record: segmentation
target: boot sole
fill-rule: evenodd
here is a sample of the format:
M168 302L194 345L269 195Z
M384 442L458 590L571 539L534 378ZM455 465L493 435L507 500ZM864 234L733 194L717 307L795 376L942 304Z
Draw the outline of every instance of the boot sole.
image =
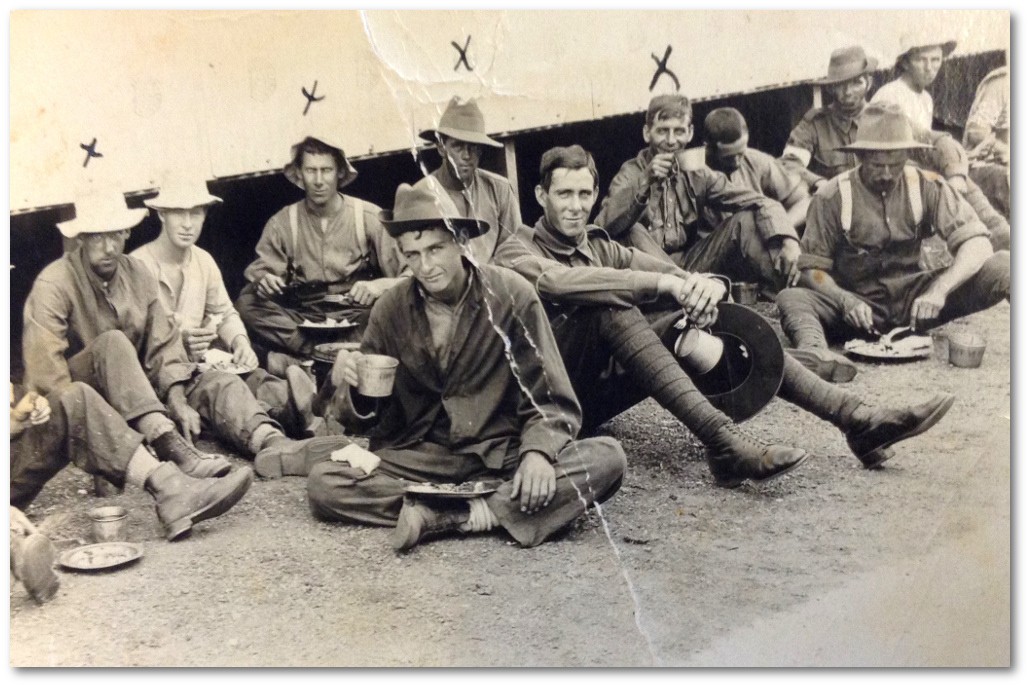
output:
M19 571L19 578L26 589L38 604L42 604L52 599L56 594L60 586L60 581L53 569L55 550L53 545L47 537L39 533L33 533L26 538L22 551L23 561Z
M833 383L844 383L852 381L857 375L857 367L848 361L837 359L833 357L826 359L820 356L816 352L803 349L790 349L789 354L805 367L824 380Z
M166 541L172 541L182 536L190 531L194 525L205 520L213 518L223 514L232 508L248 491L253 481L253 471L248 467L244 467L235 473L238 477L231 491L222 498L215 502L202 507L190 514L173 522L166 526Z
M941 402L921 423L906 433L883 443L859 457L865 469L872 469L878 467L890 457L877 460L880 456L875 454L879 452L883 454L889 453L893 456L893 451L885 450L897 443L925 432L934 426L951 408L956 396L948 395Z
M764 484L779 478L791 472L799 467L809 459L811 454L804 452L802 456L798 461L778 472L763 478L715 478L715 485L724 488L736 488L749 481L755 484Z

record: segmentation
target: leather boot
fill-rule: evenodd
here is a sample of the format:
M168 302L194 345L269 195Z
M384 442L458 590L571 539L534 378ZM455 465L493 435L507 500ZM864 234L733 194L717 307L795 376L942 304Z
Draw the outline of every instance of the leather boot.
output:
M784 352L800 362L804 367L817 375L823 380L835 383L850 382L857 374L858 370L856 365L847 358L828 349L806 348L787 348Z
M830 351L822 324L816 315L794 297L792 292L782 294L777 301L781 314L781 322L783 330L793 347L784 349L786 353L798 360L806 368L825 380L836 383L851 381L857 375L857 367L845 357Z
M397 551L408 551L428 536L456 530L470 519L469 505L463 501L454 506L432 505L423 501L405 497L396 527L391 536L391 543Z
M192 446L175 430L169 430L150 443L151 447L159 460L171 462L178 466L185 474L195 478L219 477L227 475L231 469L231 464L222 456L208 456L199 452L196 448Z
M124 492L124 487L120 487L116 485L100 475L94 475L93 479L94 491L95 496L102 497L110 497L118 495Z
M56 554L53 545L46 536L38 532L27 533L27 536L17 535L12 530L10 543L11 555L11 567L14 578L20 580L37 604L42 604L54 598L60 586L60 581L53 569Z
M167 541L172 541L189 532L194 524L223 514L235 505L247 492L253 480L253 471L248 467L244 467L225 477L197 479L186 475L171 463L164 463L152 472L145 482L145 489L154 497L157 516L163 527Z
M313 465L329 459L334 451L345 447L353 442L344 435L317 437L301 440L282 439L257 453L254 460L255 471L263 478L274 479L286 476L308 476Z
M708 450L707 461L717 486L728 488L739 487L746 479L756 483L766 482L781 476L801 465L810 456L805 450L780 445L764 444L748 436L730 422L721 427L710 440L705 442Z
M309 437L324 435L325 431L325 423L324 419L315 415L313 411L313 404L317 390L315 383L310 374L300 366L292 365L286 369L286 377L289 393L289 404L303 435Z
M952 394L938 394L922 404L899 409L874 408L864 404L855 409L845 420L844 433L850 448L867 469L876 468L894 453L885 449L905 439L919 435L932 427L948 412L955 398Z

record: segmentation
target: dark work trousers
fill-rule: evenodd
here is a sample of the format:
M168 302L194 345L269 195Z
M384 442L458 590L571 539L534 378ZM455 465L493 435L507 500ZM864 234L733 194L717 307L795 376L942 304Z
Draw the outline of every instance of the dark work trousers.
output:
M126 421L131 422L150 412L167 413L165 406L161 403L138 361L136 350L122 332L113 330L99 336L81 351L67 361L72 379L93 387ZM246 455L253 454L248 442L255 429L265 422L282 429L262 408L246 384L237 375L211 370L196 375L185 383L184 389L189 406L197 411L203 421L218 437Z
M325 461L313 467L308 480L308 496L312 511L318 518L370 525L391 526L397 522L406 487L422 482L453 483L494 478L505 479L494 493L484 499L502 526L522 547L536 546L583 513L593 504L604 502L619 489L626 466L625 452L617 441L607 436L570 442L556 457L556 494L547 507L533 514L521 513L519 500L511 500L512 479L521 461L517 453L508 456L500 470L488 470L478 456L456 454L446 447L426 442L406 449L384 449L376 452L382 462L370 476L342 462Z
M51 418L45 424L28 427L10 441L11 505L23 509L29 505L48 481L70 462L89 474L99 475L119 487L124 487L126 469L132 456L143 440L142 436L130 428L119 412L112 408L92 387L80 382L74 382L68 386L47 396L51 409Z
M314 306L308 310L287 308L272 300L259 296L255 284L248 284L241 292L235 306L252 337L256 348L261 348L263 355L270 351L284 352L304 358L310 358L317 344L338 341L346 342L359 341L366 326L370 309L360 306L340 306L327 309ZM298 326L307 319L314 321L323 321L327 316L336 319L345 318L352 322L357 322L358 326L346 329L316 330L305 330Z
M943 324L957 318L989 308L1010 295L1010 255L1008 251L998 251L993 254L975 275L948 295L936 324ZM777 297L777 304L785 321L793 317L808 315L813 315L819 319L830 342L845 341L863 333L844 322L844 313L840 303L818 292L805 288L792 288L782 291ZM892 310L890 304L880 303L867 298L861 298L872 308L875 327L882 332L887 332L896 327L909 325L908 318L902 321L890 315ZM913 303L930 285L938 274L929 272L911 281L902 295L903 303L893 311L902 314L909 313Z

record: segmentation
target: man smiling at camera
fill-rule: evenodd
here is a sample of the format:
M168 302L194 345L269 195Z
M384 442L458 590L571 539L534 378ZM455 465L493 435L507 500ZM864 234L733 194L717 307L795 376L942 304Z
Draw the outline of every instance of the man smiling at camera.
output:
M385 293L373 308L359 352L341 351L331 374L338 393L354 403L352 420L362 417L375 423L370 447L374 460L356 447L314 467L308 482L310 506L319 518L374 525L396 525L392 543L398 550L408 550L428 535L445 531L472 532L502 527L522 546L536 546L584 512L592 504L606 500L618 490L625 467L625 455L617 441L604 437L577 441L581 411L555 345L545 312L531 286L511 271L488 265L475 267L468 257L467 241L488 230L485 221L463 218L447 197L430 189L400 185L393 212L383 212L383 224L396 239L415 279ZM390 356L399 361L391 397L365 409L348 388L358 384L358 364L368 353ZM425 499L406 494L406 488L424 482L452 485L475 480L493 480L499 483L494 493L465 501Z

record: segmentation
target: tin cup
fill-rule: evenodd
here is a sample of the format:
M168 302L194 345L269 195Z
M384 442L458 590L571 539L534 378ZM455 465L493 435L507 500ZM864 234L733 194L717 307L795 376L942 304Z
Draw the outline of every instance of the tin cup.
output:
M986 347L986 341L977 334L969 333L960 333L951 336L949 346L949 360L953 366L965 368L976 368L981 365Z
M938 361L948 363L950 358L950 343L948 333L941 331L935 331L931 333L934 356Z
M744 305L755 305L757 302L758 285L756 283L740 282L733 282L731 285L731 294L735 302Z
M366 354L357 362L358 385L357 389L361 395L374 398L388 397L392 392L396 371L399 361L394 357L375 354Z
M690 328L682 334L676 345L676 355L683 359L690 368L698 374L705 374L713 369L723 357L724 345L722 339L695 328Z
M127 510L120 506L104 506L90 510L89 515L92 522L93 540L98 543L124 541L124 532L127 519Z

